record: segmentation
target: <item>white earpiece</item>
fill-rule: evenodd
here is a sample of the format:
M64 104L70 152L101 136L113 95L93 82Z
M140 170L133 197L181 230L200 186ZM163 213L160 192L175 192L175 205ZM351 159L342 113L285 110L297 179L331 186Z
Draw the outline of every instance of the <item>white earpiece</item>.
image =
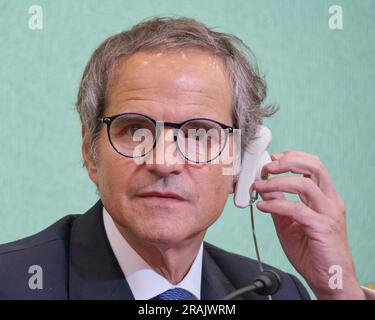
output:
M250 205L251 195L252 191L251 186L255 180L262 180L261 171L264 165L272 161L267 150L272 139L271 131L266 127L261 124L258 128L255 139L248 148L244 154L241 164L241 171L235 188L234 201L235 205L240 208L244 208Z

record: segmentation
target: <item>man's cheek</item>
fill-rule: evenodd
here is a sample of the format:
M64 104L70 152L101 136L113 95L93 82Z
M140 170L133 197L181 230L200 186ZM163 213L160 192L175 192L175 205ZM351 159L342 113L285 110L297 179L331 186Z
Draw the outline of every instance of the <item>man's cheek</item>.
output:
M213 207L218 207L222 206L222 204L226 202L227 197L230 192L232 188L232 181L229 177L223 176L219 170L212 170L208 179L201 179L206 181L200 186L200 191L199 193L200 199L203 203Z
M124 181L126 181L126 179L122 177L120 173L116 172L116 170L112 170L108 169L100 172L99 177L99 185L107 194L108 195L114 195L119 193L120 192L124 193L126 191L123 189L125 185Z

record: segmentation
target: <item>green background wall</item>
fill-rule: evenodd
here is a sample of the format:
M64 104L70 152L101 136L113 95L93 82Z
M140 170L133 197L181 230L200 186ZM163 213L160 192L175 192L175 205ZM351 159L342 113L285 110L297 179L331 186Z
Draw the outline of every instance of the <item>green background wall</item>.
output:
M74 106L80 78L90 54L106 38L150 16L186 16L195 18L220 31L234 33L245 41L257 55L260 68L265 75L269 86L268 102L279 104L281 108L274 118L264 121L274 134L270 152L294 149L316 154L322 159L347 207L348 229L358 276L362 284L375 282L375 264L374 253L375 241L374 196L375 120L374 101L375 95L374 78L375 1L368 0L354 1L297 0L187 1L96 1L92 0L70 1L2 1L0 3L0 151L0 244L33 234L46 227L64 215L85 212L97 199L95 189L81 165L80 142L80 124ZM251 239L248 211L237 209L230 198L222 217L209 231L206 239L228 250L255 257ZM271 219L268 215L256 214L256 224L262 259L291 273L296 273L281 250ZM328 26L328 7L333 4L341 5L344 12L344 30L331 30ZM44 30L29 30L29 7L33 4L42 5L44 17Z

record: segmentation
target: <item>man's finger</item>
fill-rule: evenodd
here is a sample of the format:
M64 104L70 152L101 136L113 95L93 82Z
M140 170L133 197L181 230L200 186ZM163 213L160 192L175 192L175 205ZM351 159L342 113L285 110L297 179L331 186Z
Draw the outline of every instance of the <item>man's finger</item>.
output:
M264 166L262 170L262 174L279 174L289 172L298 174L302 174L306 177L310 178L322 191L327 197L333 200L337 200L338 194L331 178L323 164L318 157L301 151L296 151L292 150L281 153L282 156L277 156L278 160L273 161Z
M301 201L312 209L320 213L330 212L331 203L329 199L324 195L317 185L312 182L311 179L303 177L297 176L281 176L279 177L275 177L267 180L257 181L253 184L255 190L259 192L285 192L299 195Z
M278 199L286 199L285 194L284 196L283 192L259 192L260 197L265 201L267 200Z
M323 216L317 213L311 209L301 202L297 201L290 201L282 199L274 199L265 201L257 202L256 206L260 211L291 218L294 221L304 226L313 227L322 222Z

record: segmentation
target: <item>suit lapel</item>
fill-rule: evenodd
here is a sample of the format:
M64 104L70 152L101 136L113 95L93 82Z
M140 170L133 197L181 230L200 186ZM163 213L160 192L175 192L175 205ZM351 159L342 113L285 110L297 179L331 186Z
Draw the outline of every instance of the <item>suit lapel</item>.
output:
M201 300L216 300L221 299L231 292L235 290L234 286L232 284L225 275L219 267L207 249L204 242L203 260L202 269L201 296Z
M70 241L69 285L69 299L124 299L133 300L134 297L111 248L105 232L102 216L102 204L100 199L89 211L75 220L72 227Z

